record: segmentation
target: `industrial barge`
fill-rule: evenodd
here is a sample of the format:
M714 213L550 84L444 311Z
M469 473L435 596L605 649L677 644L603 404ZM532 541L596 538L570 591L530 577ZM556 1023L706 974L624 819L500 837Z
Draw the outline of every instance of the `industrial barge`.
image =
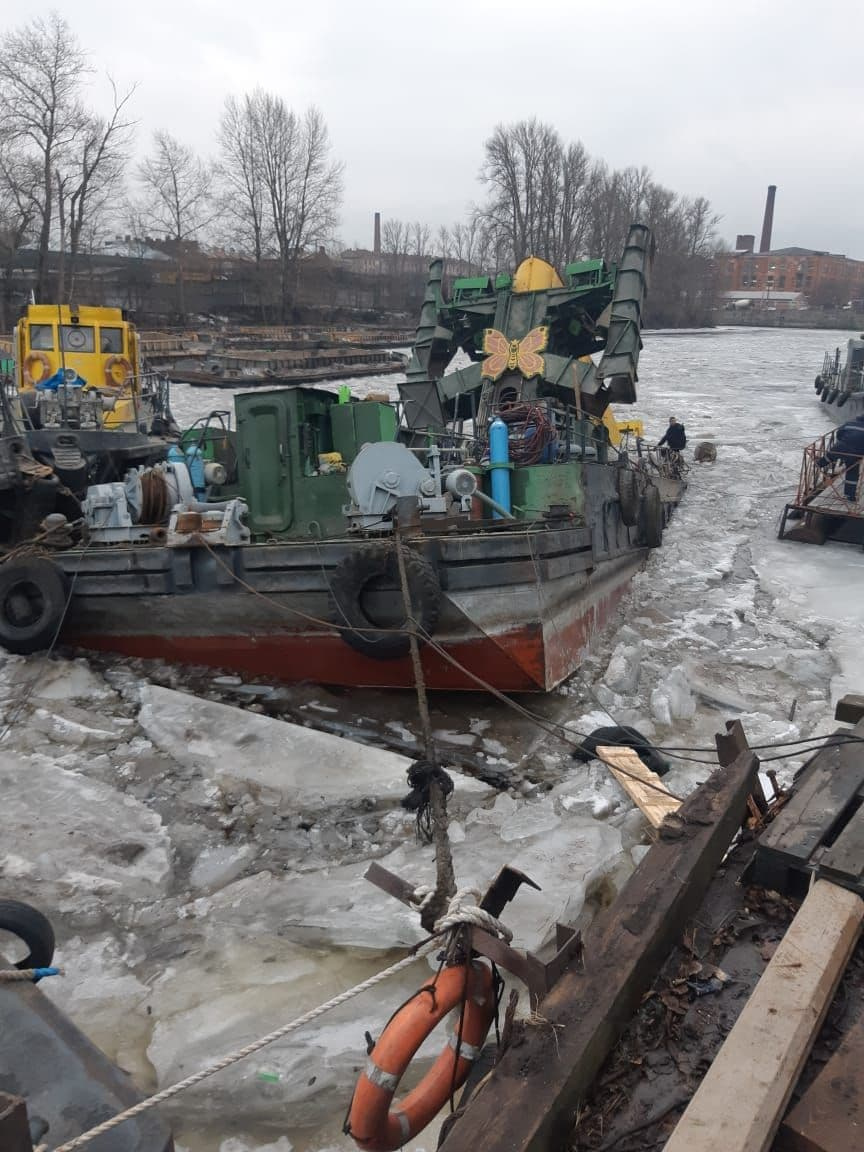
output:
M527 259L514 274L456 280L449 301L442 299L442 261L432 262L419 328L398 404L354 400L312 387L261 391L235 396L236 429L229 413L213 413L150 459L155 421L149 411L127 435L141 439L149 456L125 468L119 455L87 450L83 418L62 422L62 450L45 446L31 415L24 430L32 460L52 473L42 478L40 556L9 554L0 568L0 642L17 653L44 649L56 637L81 647L225 668L248 675L356 686L405 687L413 684L408 631L416 629L429 688L547 691L571 674L662 533L684 482L638 441L630 453L609 404L635 402L641 319L652 244L648 228L633 226L619 267L596 261L573 263L560 276L542 260ZM3 498L12 511L31 504L34 482L10 466ZM397 565L402 551L412 603L405 605ZM6 548L22 543L18 514L12 514ZM21 459L21 436L6 436L9 461ZM468 353L470 366L446 372L458 350ZM121 399L138 405L134 372ZM47 404L24 405L24 417Z
M845 364L841 362L841 351L839 347L832 353L826 351L821 370L815 378L814 385L818 396L827 413L840 424L864 414L864 335L848 340Z

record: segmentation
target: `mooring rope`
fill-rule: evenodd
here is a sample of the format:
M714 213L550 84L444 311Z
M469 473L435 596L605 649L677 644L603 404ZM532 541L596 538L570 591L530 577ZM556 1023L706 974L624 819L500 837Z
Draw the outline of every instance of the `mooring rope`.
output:
M436 939L423 944L408 956L287 1024L245 1046L226 1055L216 1062L181 1081L153 1095L67 1142L52 1149L46 1144L40 1144L33 1152L73 1152L129 1120L136 1118L202 1081L264 1048L373 987L412 964L419 958L438 947L440 942Z
M52 976L64 974L63 969L56 967L38 967L25 969L0 969L0 983L25 982L38 983L41 979Z

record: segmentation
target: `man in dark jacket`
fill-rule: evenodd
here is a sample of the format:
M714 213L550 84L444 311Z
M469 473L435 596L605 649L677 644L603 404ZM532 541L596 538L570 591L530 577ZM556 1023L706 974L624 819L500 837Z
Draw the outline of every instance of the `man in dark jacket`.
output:
M662 456L668 456L670 452L681 452L686 446L686 438L684 425L679 423L674 416L669 418L669 424L667 429L663 436L658 443ZM669 446L664 450L664 445Z
M844 498L852 503L856 500L861 461L864 456L864 422L858 417L840 426L837 430L833 447L827 451L824 459L826 467L829 462L838 462L846 468L844 476Z

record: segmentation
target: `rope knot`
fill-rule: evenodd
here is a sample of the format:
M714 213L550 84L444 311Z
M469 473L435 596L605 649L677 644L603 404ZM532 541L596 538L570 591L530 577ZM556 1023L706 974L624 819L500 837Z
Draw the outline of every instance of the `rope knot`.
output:
M411 790L401 801L402 808L416 813L416 818L418 837L427 841L432 840L432 821L430 787L433 782L437 784L445 801L454 789L453 780L446 771L430 760L418 759L411 764L407 771L407 782Z
M481 892L475 888L465 888L457 891L450 901L447 912L435 924L436 933L448 931L466 924L480 928L492 935L502 939L508 944L512 941L513 933L503 922L479 906Z

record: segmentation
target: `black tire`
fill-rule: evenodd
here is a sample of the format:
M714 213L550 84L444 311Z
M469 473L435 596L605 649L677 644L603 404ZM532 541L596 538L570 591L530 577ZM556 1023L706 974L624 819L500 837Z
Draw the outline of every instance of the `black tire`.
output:
M828 391L826 399L829 404L834 403L837 398L839 390L833 388Z
M383 660L400 658L409 652L410 644L405 618L385 625L370 618L363 605L363 593L372 582L383 581L393 585L400 604L401 599L398 564L394 548L385 546L357 550L342 561L332 577L330 587L333 600L333 619L342 629L342 639L357 651L375 659ZM441 595L440 581L434 566L418 553L405 548L403 553L413 613L423 631L430 634L434 632L440 615Z
M27 904L17 901L0 899L0 929L12 933L24 942L29 950L28 955L14 966L20 969L43 967L49 967L53 959L55 944L54 931L48 919L40 912Z
M841 392L837 399L837 407L840 408L844 406L847 402L849 398L849 392Z
M617 471L616 479L621 519L623 524L628 527L636 525L638 521L640 500L636 473L632 468L620 467Z
M66 609L66 592L64 576L54 564L45 559L37 557L28 560L8 562L0 566L0 645L10 652L18 654L27 654L47 649L55 639Z
M815 377L814 386L817 392L821 391L823 382L820 374Z
M645 544L650 548L656 548L662 544L663 524L663 505L659 490L656 486L650 485L646 490L642 503L642 525Z
M627 726L606 726L595 729L581 741L581 746L575 748L572 754L574 758L586 763L596 757L597 747L605 745L620 745L634 748L640 758L646 766L660 776L668 772L670 765L638 729Z

